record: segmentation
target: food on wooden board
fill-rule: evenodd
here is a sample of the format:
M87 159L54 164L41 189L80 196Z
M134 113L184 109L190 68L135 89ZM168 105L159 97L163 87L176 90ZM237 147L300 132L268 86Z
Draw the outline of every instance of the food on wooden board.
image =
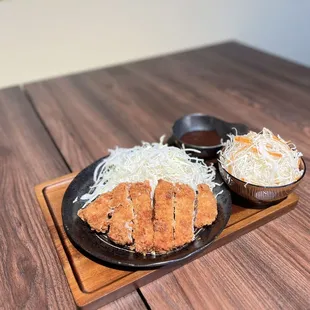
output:
M171 250L182 246L194 240L194 230L213 223L217 215L217 205L216 198L212 192L217 185L214 181L216 173L212 165L206 165L202 159L190 157L186 152L187 150L169 146L163 143L163 136L159 143L143 143L130 149L118 148L110 151L110 156L102 160L95 169L93 177L95 183L85 195L76 198L84 202L83 208L79 210L78 214L81 219L89 224L92 229L98 232L106 233L113 242L122 245L129 245L140 253L165 253Z

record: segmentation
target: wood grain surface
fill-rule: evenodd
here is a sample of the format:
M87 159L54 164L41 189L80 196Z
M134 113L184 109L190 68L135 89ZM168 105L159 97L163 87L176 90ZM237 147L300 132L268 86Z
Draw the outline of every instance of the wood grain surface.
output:
M62 304L68 307L73 306L73 300L68 291L68 286L54 249L41 213L38 207L33 190L34 185L51 177L56 177L68 171L63 161L23 93L17 87L0 91L0 125L1 145L0 149L1 163L1 187L0 238L1 257L0 266L0 309L20 309L24 307L29 309L56 308Z
M30 103L19 88L12 88L0 91L0 134L1 140L0 149L1 201L0 224L0 247L1 251L0 270L0 309L75 309L74 302L53 245L46 225L35 197L33 188L37 184L48 179L67 174L69 170L47 132L34 111ZM123 309L125 303L132 305L132 309L145 309L143 302L136 292L112 304L110 308Z
M171 126L175 119L187 113L203 112L231 121L244 123L257 130L265 126L287 139L294 141L305 156L306 164L310 164L310 89L310 69L290 63L282 59L231 42L210 47L130 64L27 85L25 89L49 132L70 168L77 171L116 146L132 146L142 140L155 141L164 133L169 134ZM299 205L296 210L210 254L141 289L145 298L153 309L174 308L237 308L241 309L268 308L305 309L309 306L310 286L309 212L310 182L308 174L298 190L301 197ZM180 299L179 306L173 303Z

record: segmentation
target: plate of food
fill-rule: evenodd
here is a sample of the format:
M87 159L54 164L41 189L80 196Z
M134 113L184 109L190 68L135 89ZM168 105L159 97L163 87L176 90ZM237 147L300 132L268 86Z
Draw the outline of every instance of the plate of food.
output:
M110 155L98 160L80 172L70 184L65 193L62 204L62 215L64 228L69 238L76 248L90 258L100 263L116 265L122 267L145 268L153 268L183 261L207 248L225 227L230 217L232 205L230 193L217 170L211 165L206 165L202 159L190 157L184 149L164 144L162 138L159 143L147 143L131 148L117 148L110 151Z

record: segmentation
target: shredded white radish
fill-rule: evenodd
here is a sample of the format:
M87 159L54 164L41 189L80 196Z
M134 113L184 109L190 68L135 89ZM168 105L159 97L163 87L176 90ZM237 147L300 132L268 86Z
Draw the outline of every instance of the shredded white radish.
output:
M167 144L163 144L164 136L162 136L159 143L150 143L142 142L142 146L136 146L132 148L117 148L113 150L109 150L110 156L102 160L95 169L93 177L94 185L90 187L89 193L83 195L80 199L85 201L83 208L101 194L113 190L119 183L126 182L142 182L149 179L153 192L160 178L173 183L182 183L187 184L195 190L197 189L197 185L202 183L208 184L211 190L217 185L214 181L216 174L214 166L207 166L202 159L194 158L191 157L185 152L189 150L168 146Z
M241 136L230 134L228 139L224 144L223 150L219 151L219 160L223 167L233 176L244 181L244 182L262 186L279 186L289 184L299 179L303 175L303 170L300 170L300 161L303 153L298 152L295 145L288 141L283 140L279 135L275 136L270 130L263 128L262 132L256 133L251 131L246 135Z

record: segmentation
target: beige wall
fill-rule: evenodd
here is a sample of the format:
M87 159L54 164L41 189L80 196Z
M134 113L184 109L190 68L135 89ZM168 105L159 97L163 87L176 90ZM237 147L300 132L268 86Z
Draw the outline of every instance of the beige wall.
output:
M90 69L190 48L233 38L237 39L306 64L310 65L310 42L309 38L310 22L310 1L300 1L298 7L295 1L280 0L276 1L216 0L116 0L112 1L96 0L2 0L0 4L0 87L12 85L84 70Z

